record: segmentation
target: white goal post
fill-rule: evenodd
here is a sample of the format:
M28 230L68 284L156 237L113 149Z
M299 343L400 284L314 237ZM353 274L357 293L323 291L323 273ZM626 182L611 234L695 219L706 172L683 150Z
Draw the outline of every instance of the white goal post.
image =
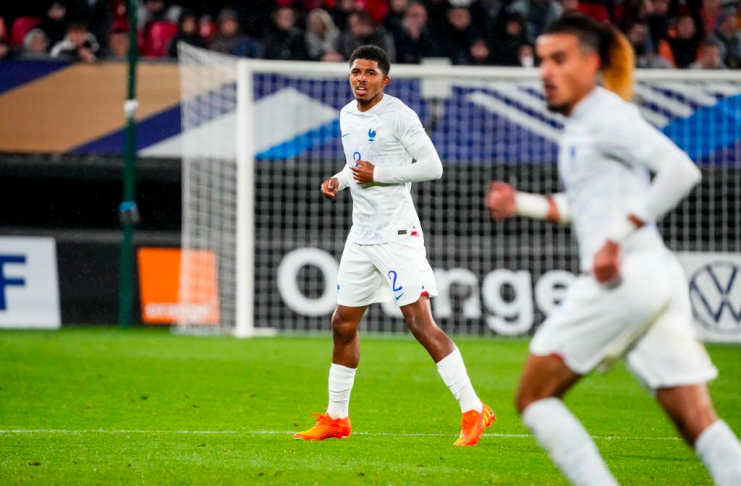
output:
M351 203L346 192L334 204L321 199L318 184L341 169L344 161L338 126L339 109L350 100L347 64L270 61L239 59L180 44L179 48L183 129L183 210L181 284L181 308L194 310L183 313L178 329L188 332L220 332L246 337L279 331L327 331L334 304L337 264L350 224ZM520 219L504 225L492 222L483 208L483 198L490 179L506 180L532 192L554 192L559 189L555 163L561 118L545 109L536 69L423 65L392 65L389 91L416 110L443 158L445 172L441 181L414 185L413 191L430 257L442 294L432 302L435 319L448 332L479 335L521 335L530 333L559 301L577 269L569 228ZM741 213L741 75L731 72L653 70L637 72L636 95L644 116L686 150L703 170L704 181L691 197L662 222L662 232L670 248L702 260L698 254L741 265ZM362 329L381 332L404 331L405 327L393 305L377 305L370 308ZM741 327L732 308L706 327L741 339Z

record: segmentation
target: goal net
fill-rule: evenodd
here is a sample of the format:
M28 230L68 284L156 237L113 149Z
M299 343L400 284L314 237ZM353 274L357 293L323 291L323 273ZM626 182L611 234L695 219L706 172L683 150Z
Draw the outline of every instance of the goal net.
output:
M181 302L181 329L229 332L245 337L264 330L327 331L336 302L336 278L339 261L351 223L352 198L345 190L334 204L322 198L318 186L345 165L339 127L339 110L352 99L345 64L242 60L180 45L183 127L183 204ZM504 180L524 191L549 194L559 190L556 163L561 117L546 111L536 69L392 65L387 93L399 98L417 112L445 163L442 180L413 185L413 195L421 220L430 262L435 270L440 296L432 300L435 319L447 333L521 335L530 333L557 305L578 270L575 246L568 227L519 218L503 224L492 221L483 204L490 180ZM704 173L703 182L691 197L662 221L662 232L670 248L684 253L730 255L741 251L741 78L725 73L638 72L637 97L644 116L688 152ZM370 306L362 330L393 332L407 329L393 302Z

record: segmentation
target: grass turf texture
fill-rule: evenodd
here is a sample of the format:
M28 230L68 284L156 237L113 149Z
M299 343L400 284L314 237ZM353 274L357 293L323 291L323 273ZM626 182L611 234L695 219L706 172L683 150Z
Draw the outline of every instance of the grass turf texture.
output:
M528 349L526 340L457 339L478 394L494 408L499 419L477 447L459 448L451 446L459 430L460 412L422 347L407 338L363 338L362 357L350 406L354 430L350 439L307 442L292 440L291 431L304 430L314 423L309 413L326 409L326 384L331 348L330 338L298 337L246 340L174 336L162 330L129 330L67 329L57 332L0 332L0 484L193 484L566 484L516 416L511 400ZM690 449L675 437L674 430L638 383L621 364L608 375L589 377L568 396L566 402L583 421L620 482L625 485L710 484L710 479ZM710 386L718 410L736 431L741 433L741 361L738 346L710 346L711 354L722 375Z

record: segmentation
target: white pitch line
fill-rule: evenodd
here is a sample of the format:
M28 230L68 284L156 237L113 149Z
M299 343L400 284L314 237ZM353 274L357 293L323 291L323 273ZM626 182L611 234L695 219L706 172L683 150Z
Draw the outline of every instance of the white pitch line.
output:
M297 431L256 430L245 431L225 430L113 430L96 429L82 430L38 429L0 429L0 434L57 434L61 435L104 434L171 434L194 435L292 435ZM352 435L371 436L408 437L455 437L459 434L429 433L390 433L356 432ZM679 437L647 437L625 436L592 436L593 439L604 440L632 440L655 441L680 441ZM531 438L534 436L527 434L514 434L490 433L482 435L485 437L512 438Z

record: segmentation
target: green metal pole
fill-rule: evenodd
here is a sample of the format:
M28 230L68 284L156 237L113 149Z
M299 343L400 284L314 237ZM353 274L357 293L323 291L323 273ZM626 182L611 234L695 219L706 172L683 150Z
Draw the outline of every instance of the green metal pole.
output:
M129 23L129 37L127 99L124 105L126 119L123 178L123 200L119 209L119 213L122 230L122 240L120 261L119 325L124 328L130 327L132 319L133 293L133 240L135 225L138 221L139 217L135 199L136 151L136 113L138 105L136 98L136 74L138 50L137 35L137 0L127 0L127 7Z

